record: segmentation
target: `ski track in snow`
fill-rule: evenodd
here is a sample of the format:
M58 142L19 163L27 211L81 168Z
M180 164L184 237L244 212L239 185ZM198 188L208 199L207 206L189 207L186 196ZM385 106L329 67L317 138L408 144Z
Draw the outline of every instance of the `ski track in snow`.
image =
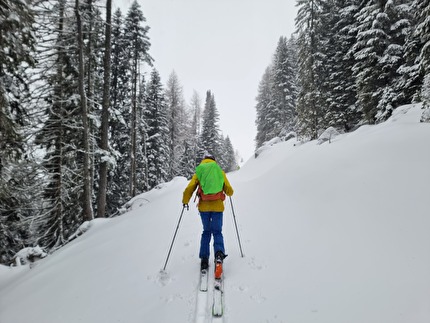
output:
M204 292L197 289L196 305L195 318L195 323L207 323L208 305L208 295L209 291Z
M222 323L226 321L224 319L225 315L225 303L224 306L224 312L223 316L219 317L215 317L212 315L213 295L213 291L214 279L209 274L208 289L206 292L201 292L197 286L195 317L194 323L211 323L209 322L218 323Z

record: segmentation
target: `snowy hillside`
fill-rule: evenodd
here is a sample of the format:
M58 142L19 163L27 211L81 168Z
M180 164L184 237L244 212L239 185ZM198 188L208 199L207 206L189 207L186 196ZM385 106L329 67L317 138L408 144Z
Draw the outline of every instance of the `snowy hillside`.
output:
M225 316L218 320L210 316L211 290L205 295L197 291L199 263L198 251L201 228L199 216L194 204L184 215L167 269L168 275L160 275L182 207L181 202L182 192L187 184L186 178L178 178L134 199L128 212L119 218L93 220L88 231L54 254L40 261L32 269L0 267L0 323L138 323L213 322L384 323L430 323L430 124L419 123L421 107L412 105L399 108L391 119L377 126L365 126L352 133L338 136L331 142L318 145L316 141L300 145L292 140L274 145L261 153L257 159L251 159L238 172L228 175L235 192L233 199L245 256L241 259L235 234L230 205L226 203L224 231L228 257L225 262Z

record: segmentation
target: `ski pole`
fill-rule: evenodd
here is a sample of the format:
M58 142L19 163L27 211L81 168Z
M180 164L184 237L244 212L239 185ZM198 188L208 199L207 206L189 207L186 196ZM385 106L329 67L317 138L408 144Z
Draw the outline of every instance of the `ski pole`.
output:
M242 259L244 257L243 253L240 239L239 234L236 218L235 214L232 199L230 195L230 201L233 217L235 225L236 232L239 245L241 255Z
M177 234L182 217L185 209L187 207L188 210L188 206L184 204L179 218L178 224L177 224L175 232L169 249L166 261L165 262L163 269L163 271L165 271L171 252L175 239Z

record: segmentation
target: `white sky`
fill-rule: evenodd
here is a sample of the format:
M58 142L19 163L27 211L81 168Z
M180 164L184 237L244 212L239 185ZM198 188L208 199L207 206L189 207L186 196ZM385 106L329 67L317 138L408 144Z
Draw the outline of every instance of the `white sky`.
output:
M150 29L149 34L151 45L150 53L155 61L155 65L165 85L171 72L175 70L183 87L185 98L188 104L195 89L201 97L203 106L207 90L212 90L220 116L220 126L223 134L229 136L235 149L239 150L242 157L246 160L253 154L255 146L254 139L256 134L255 119L256 115L255 108L258 86L265 69L270 63L280 35L289 37L294 31L294 20L297 10L294 0L138 0ZM133 0L113 0L114 7L120 6L124 16Z

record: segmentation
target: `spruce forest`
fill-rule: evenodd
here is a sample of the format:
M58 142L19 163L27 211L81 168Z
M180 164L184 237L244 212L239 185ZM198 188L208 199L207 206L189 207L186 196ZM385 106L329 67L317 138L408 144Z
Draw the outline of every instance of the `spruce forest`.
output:
M176 176L191 176L204 151L213 152L224 171L237 170L236 155L229 137L222 134L214 93L209 90L202 96L196 91L188 104L184 98L179 76L173 71L164 85L153 64L157 58L150 55L151 42L145 16L138 2L133 2L126 14L118 10L112 12L112 0L0 0L0 263L9 264L21 248L39 245L50 253L65 244L83 222L99 217L117 216L133 196L152 189ZM285 140L293 135L304 141L314 139L331 126L339 132L348 132L364 124L374 124L386 120L398 106L413 102L430 103L430 0L297 0L296 32L289 37L280 36L273 58L261 79L256 99L256 149L275 137ZM430 114L427 107L421 121L430 122Z
M178 75L173 71L164 85L153 63L155 59L150 54L149 26L139 3L134 1L125 15L118 9L112 13L112 1L84 0L0 0L0 264L10 264L15 254L24 247L40 246L50 253L64 245L82 224L97 217L111 217L122 213L126 203L133 197L177 176L190 178L205 151L212 153L225 171L237 170L236 155L229 137L222 134L214 94L208 90L204 99L195 91L189 103L185 101Z
M325 130L332 126L337 132L348 132L364 124L374 124L386 120L398 106L415 102L424 102L424 106L428 105L430 95L430 0L297 0L298 12L296 19L296 33L289 38L280 36L273 59L261 79L257 97L256 142L257 148L275 137L285 139L296 136L302 140L316 139ZM423 115L422 121L428 121L430 118L428 108Z

